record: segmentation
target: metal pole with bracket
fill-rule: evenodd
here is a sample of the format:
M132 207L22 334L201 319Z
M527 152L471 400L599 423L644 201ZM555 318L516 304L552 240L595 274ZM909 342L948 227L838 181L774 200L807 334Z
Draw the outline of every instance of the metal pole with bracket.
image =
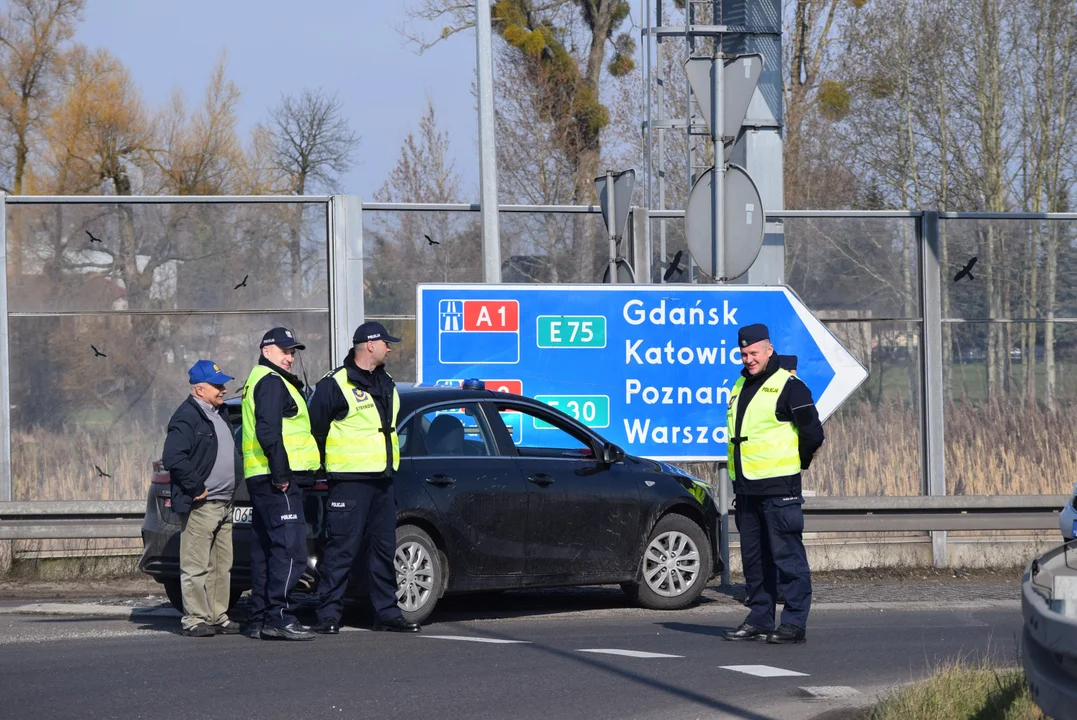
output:
M610 283L615 285L618 281L617 276L618 272L617 261L617 240L616 236L617 230L616 195L612 170L606 170L606 194L608 206L608 219L607 226L609 242L609 263Z

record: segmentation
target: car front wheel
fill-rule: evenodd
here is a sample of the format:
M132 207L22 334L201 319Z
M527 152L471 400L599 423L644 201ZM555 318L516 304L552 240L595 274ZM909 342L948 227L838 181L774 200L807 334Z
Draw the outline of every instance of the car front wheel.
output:
M642 583L623 583L622 588L630 598L647 608L671 610L687 607L698 598L709 576L708 570L712 565L711 551L706 534L695 522L682 515L671 514L660 519L650 534L641 562Z
M433 611L443 586L444 572L440 554L434 542L426 532L414 525L403 525L397 529L397 544L394 561L396 571L398 604L407 620L416 623L423 623Z

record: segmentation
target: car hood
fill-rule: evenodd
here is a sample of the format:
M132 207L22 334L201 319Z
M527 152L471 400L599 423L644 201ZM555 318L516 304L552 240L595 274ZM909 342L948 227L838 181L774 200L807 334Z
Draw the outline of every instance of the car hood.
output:
M693 495L702 504L707 504L707 498L712 497L712 483L697 477L680 467L667 462L651 460L643 458L634 458L650 472L661 474L675 480Z

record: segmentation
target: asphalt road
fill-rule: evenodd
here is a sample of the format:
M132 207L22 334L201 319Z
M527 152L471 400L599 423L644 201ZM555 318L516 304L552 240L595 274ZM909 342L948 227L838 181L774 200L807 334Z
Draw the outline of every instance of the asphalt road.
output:
M361 613L345 616L354 627L338 636L301 643L257 641L238 636L197 639L177 635L178 620L172 617L103 618L15 614L0 614L0 717L21 718L419 718L510 718L514 720L568 718L810 718L836 707L867 704L880 693L926 674L937 664L956 657L1016 665L1021 618L1019 608L987 604L875 603L846 606L822 603L811 615L808 644L790 647L720 641L718 635L744 618L742 608L715 603L679 612L653 612L618 606L615 595L582 591L553 594L510 593L498 598L453 599L419 635L376 634L364 629ZM831 700L811 699L817 691Z

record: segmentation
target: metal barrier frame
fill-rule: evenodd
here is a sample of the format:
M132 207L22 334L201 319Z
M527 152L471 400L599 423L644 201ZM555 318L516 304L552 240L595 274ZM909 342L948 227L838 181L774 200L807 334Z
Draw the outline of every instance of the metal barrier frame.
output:
M803 505L806 532L891 532L963 530L1057 530L1057 512L1069 497L1062 495L1035 495L1031 496L905 497L808 497ZM64 501L60 502L0 502L0 540L30 539L139 537L147 501Z
M1009 529L1039 529L1046 527L1037 504L1033 517L1015 520L1031 506L1021 497L980 498L976 497L946 498L942 371L942 324L965 321L941 318L941 294L939 221L945 219L996 220L1077 220L1077 213L961 213L909 210L859 211L783 211L766 214L768 222L799 218L883 219L903 218L917 221L921 317L904 319L920 323L922 408L921 415L922 497L907 498L813 498L805 505L810 531L828 528L859 529L866 526L852 522L851 515L873 513L876 521L887 515L887 526L906 521L915 526L899 528L931 530L934 565L947 566L946 529L974 529L979 520L968 521L969 510L985 510L991 502L1007 504L1008 512L993 511L996 522L1002 514L1011 517ZM482 212L478 203L363 203L358 196L3 196L4 204L171 204L309 203L327 205L329 304L331 349L341 355L349 348L350 328L366 319L363 292L363 212ZM0 517L6 517L17 505L11 503L9 362L6 270L0 274L0 489ZM648 278L652 251L649 219L683 219L684 210L650 210L633 207L634 258ZM599 205L499 205L501 213L601 214ZM6 267L6 207L0 215L0 267ZM872 502L876 500L892 501L909 509L908 517ZM949 512L965 515L965 519L945 518L937 510L939 502L952 502ZM1057 512L1065 497L1043 496L1043 501ZM1006 529L998 525L984 524L982 529ZM1075 318L1058 318L1054 322L1077 322ZM846 502L848 511L838 510L840 502ZM1001 323L1012 319L984 319ZM913 520L914 515L932 520ZM913 500L916 508L907 508Z

